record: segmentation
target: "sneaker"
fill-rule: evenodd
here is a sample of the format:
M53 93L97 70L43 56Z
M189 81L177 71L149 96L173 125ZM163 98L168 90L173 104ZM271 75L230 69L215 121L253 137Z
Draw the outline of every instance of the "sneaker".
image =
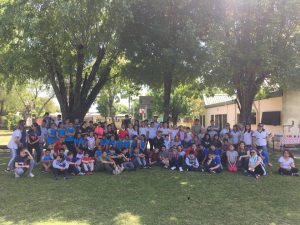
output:
M3 171L9 173L12 171L8 168Z
M20 176L19 175L15 173L15 178L20 178Z
M84 176L86 174L81 172L77 175L82 176Z
M168 169L168 166L166 165L165 164L164 168Z
M68 180L70 178L68 177L64 177L64 180Z
M142 168L146 169L149 167L145 166Z
M33 173L29 173L29 177L33 178L34 176L34 174Z
M299 176L299 174L297 173L292 173L292 176Z
M112 173L114 174L112 175L117 175L117 171L115 170L114 169Z
M181 167L179 167L179 171L182 172L183 172L183 168Z
M171 170L173 170L173 172L176 168L174 165L172 168L171 166Z

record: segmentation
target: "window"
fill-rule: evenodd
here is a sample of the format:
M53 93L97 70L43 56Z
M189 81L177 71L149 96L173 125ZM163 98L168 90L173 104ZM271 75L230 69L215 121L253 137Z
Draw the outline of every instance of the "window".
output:
M275 126L277 125L281 125L281 112L279 111L273 111L269 112L263 112L262 114L262 118L261 122L266 125L271 125Z
M200 123L201 126L205 127L205 115L201 115L199 119Z
M227 114L218 114L220 115L215 115L215 122L216 126L220 127L219 128L219 129L223 129L224 128L226 123L227 123Z
M214 115L211 115L211 120L215 120Z

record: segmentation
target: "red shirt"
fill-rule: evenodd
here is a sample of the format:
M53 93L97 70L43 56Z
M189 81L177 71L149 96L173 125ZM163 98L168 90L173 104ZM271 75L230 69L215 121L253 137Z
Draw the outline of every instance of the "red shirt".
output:
M94 132L97 136L99 139L103 137L104 131L105 130L101 127L96 127L94 131Z
M128 135L129 135L129 134L128 130L119 130L118 135L120 139L125 139L125 136Z
M62 142L59 140L55 142L54 145L54 152L57 156L59 152L59 150L63 148Z

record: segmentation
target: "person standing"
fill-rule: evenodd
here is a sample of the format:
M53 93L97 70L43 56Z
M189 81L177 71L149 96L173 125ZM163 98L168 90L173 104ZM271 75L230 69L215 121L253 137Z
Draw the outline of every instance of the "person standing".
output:
M194 137L198 136L201 132L202 126L201 127L199 119L195 119L194 123L192 127L192 133Z
M32 156L33 154L33 149L35 150L36 160L37 163L39 163L41 159L41 155L42 155L40 147L40 135L38 131L38 124L36 123L34 123L31 128L30 130L29 128L27 142L28 150Z
M4 171L9 172L14 169L14 161L17 155L17 152L20 147L22 147L22 145L20 141L22 137L22 131L24 128L24 124L23 120L20 120L18 124L16 129L12 134L12 136L7 146L9 148L10 152L10 157L9 161L7 165L7 169Z
M267 140L271 135L272 134L268 131L264 129L264 125L260 123L259 122L257 130L252 134L253 139L253 143L254 147L258 148L261 147L264 155L265 155L265 160L267 166L268 164L271 168L272 164L269 161L269 157L267 149Z

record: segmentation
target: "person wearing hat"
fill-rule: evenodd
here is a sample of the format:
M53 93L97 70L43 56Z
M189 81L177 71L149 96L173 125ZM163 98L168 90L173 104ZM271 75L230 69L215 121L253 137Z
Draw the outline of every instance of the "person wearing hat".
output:
M252 144L253 142L254 147L258 148L262 148L263 155L265 156L264 162L271 167L272 167L272 165L269 161L269 157L267 149L267 140L271 135L272 134L268 131L264 129L264 125L261 123L259 123L256 131L254 131L252 135L253 140Z

